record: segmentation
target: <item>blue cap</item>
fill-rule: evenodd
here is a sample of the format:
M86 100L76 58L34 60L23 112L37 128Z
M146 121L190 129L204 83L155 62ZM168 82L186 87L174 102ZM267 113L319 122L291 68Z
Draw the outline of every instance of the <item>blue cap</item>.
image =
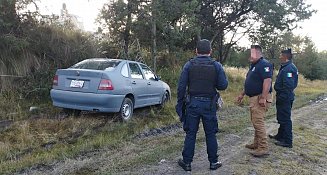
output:
M281 53L286 54L292 54L292 52L291 48L287 48L289 49L283 50L282 49Z

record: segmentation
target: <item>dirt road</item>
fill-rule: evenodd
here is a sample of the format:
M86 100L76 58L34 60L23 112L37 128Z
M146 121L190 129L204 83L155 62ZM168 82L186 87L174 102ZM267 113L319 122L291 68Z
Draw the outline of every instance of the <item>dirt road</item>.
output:
M197 146L196 152L192 166L192 174L219 174L223 175L242 174L256 175L277 174L316 174L327 175L327 97L311 103L310 105L293 111L292 115L293 119L294 135L294 145L293 149L283 148L275 146L273 141L269 139L270 155L265 158L255 158L249 155L249 150L244 147L245 144L252 142L254 129L250 127L245 129L241 135L228 134L219 139L220 151L219 149L220 159L223 163L222 167L215 171L209 171L209 167L207 157L205 145ZM172 160L164 161L155 166L146 166L138 170L126 172L123 174L160 174L164 175L188 174L181 169L177 164L179 156ZM266 126L268 133L276 133L278 126L275 119L267 121Z
M192 165L192 172L184 172L176 163L180 156L180 152L174 152L172 158L168 159L163 159L151 165L145 165L129 168L128 163L119 164L125 166L119 172L109 173L110 174L143 174L147 175L158 174L166 175L191 174L219 174L223 175L242 174L246 175L293 174L302 174L327 175L327 97L324 97L319 100L299 109L294 110L292 114L293 122L294 144L292 149L284 148L275 146L273 141L269 139L270 155L264 158L255 158L249 155L249 151L243 145L252 142L254 129L252 127L248 127L238 134L218 133L220 161L224 162L222 167L215 171L210 171L209 168L205 144L203 140L196 146L195 155ZM115 160L124 162L124 155L138 154L136 150L145 149L136 144L132 144L120 149L118 154L116 150L100 150L82 155L75 159L69 159L53 163L49 165L31 168L30 170L25 171L21 174L108 174L110 171L108 164L115 164ZM266 126L268 133L276 133L278 126L274 118L266 122ZM158 137L171 137L175 135L180 135L178 139L182 141L183 135L182 129L178 129L169 135L162 135ZM146 142L155 143L156 137L152 137Z

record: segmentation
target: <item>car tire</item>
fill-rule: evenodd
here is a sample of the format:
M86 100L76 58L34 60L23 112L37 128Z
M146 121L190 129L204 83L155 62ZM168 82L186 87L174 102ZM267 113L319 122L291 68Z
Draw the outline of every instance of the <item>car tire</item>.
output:
M63 109L64 114L67 114L68 116L79 117L81 112L81 110L72 109L64 108Z
M120 116L123 121L127 121L131 119L132 118L134 106L133 101L129 98L124 98L123 102L121 106L120 112Z
M159 104L159 108L164 108L164 107L169 100L170 100L169 97L169 93L166 91L165 91L162 97L161 103Z

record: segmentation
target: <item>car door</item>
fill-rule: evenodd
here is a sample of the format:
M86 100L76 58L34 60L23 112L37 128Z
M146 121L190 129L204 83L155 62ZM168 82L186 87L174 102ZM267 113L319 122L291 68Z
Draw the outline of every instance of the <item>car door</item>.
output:
M149 67L144 64L140 64L145 79L147 83L148 91L149 95L148 99L151 105L155 104L159 104L161 101L164 90L163 89L162 82L157 79L155 75L151 70Z
M130 81L134 96L135 100L134 98L135 102L134 107L142 107L148 105L148 101L147 99L149 95L147 93L147 82L144 78L141 70L138 64L134 62L130 62L128 63L130 71L129 70L130 74L131 81Z

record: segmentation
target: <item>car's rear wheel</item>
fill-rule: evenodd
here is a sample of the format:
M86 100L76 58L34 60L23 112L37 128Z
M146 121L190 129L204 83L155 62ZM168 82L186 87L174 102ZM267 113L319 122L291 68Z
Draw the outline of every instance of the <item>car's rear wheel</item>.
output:
M72 109L64 108L63 107L63 112L68 115L71 116L75 117L79 117L81 113L81 110Z
M134 106L132 100L129 98L125 98L123 101L122 106L121 104L120 114L121 118L123 121L127 121L131 119L133 114L133 110Z

